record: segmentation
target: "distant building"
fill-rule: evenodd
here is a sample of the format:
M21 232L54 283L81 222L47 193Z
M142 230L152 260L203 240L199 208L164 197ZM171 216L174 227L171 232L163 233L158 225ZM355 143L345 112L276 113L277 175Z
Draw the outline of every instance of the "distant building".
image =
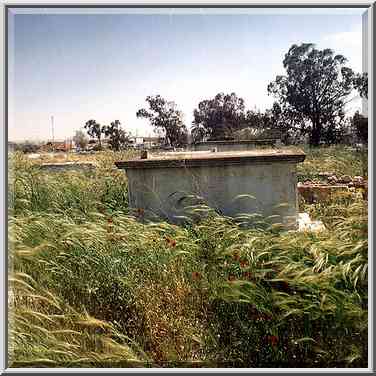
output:
M135 147L139 147L150 148L159 146L162 142L160 137L130 137L129 142L130 140L130 144L134 145Z
M44 145L40 146L39 151L44 152L50 152L54 151L65 152L71 151L73 148L73 142L70 140L66 140L64 141L60 141L48 142Z
M143 143L145 147L155 147L160 145L161 143L161 139L158 137L144 137L144 141Z
M17 147L17 143L9 141L8 142L8 152L13 152L15 151Z

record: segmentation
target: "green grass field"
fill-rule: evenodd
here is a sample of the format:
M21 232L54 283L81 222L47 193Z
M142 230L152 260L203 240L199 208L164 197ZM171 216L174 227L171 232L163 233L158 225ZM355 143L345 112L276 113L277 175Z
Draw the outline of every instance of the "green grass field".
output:
M38 170L38 161L31 161L19 154L11 155L9 163L9 354L11 367L366 367L368 354L368 240L367 203L359 192L338 195L326 204L302 205L301 209L324 222L327 230L317 233L283 232L266 223L255 229L246 229L210 210L207 219L182 227L166 223L142 223L128 213L126 174L113 168L113 162L128 156L107 152L89 156L100 164L94 172L46 173ZM366 174L366 159L358 152L338 147L307 150L307 160L298 167L298 180L314 178L324 171L355 176Z

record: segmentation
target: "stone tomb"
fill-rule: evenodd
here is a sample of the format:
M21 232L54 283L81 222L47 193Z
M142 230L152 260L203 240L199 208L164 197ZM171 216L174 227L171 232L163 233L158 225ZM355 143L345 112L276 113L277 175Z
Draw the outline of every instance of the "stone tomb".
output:
M262 149L262 150L227 152L193 152L167 153L163 155L147 155L140 159L114 162L119 169L125 169L128 179L129 201L130 207L148 218L159 217L166 219L174 223L181 223L179 217L183 216L189 201L186 197L190 195L202 197L206 204L226 216L234 217L244 214L257 214L265 217L274 216L273 222L282 223L287 227L296 228L298 210L297 201L297 191L296 164L305 160L305 153L297 149Z
M45 170L49 172L56 172L77 171L90 171L94 170L97 166L93 163L89 162L56 162L54 163L43 163L39 166L41 170Z

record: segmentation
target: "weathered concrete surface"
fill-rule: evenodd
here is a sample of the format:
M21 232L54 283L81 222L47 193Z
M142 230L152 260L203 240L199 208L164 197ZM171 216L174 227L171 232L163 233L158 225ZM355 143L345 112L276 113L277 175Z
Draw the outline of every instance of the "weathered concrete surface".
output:
M196 195L202 197L207 204L224 215L234 217L243 213L248 214L259 214L265 217L273 215L279 216L270 221L281 223L288 227L296 225L297 210L296 169L296 163L304 161L305 156L304 152L290 151L261 150L252 152L222 153L180 153L163 156L114 163L119 168L125 168L128 178L129 202L131 207L146 215L154 214L179 224L177 216L184 215L186 206L190 204L189 200L183 199L188 195Z
M327 202L335 193L342 192L348 192L349 190L348 185L322 185L316 184L318 185L298 183L297 187L299 195L303 198L305 202L309 204L321 202L322 203Z
M60 163L44 163L40 165L40 169L49 171L53 172L66 171L89 171L94 170L96 166L94 163L88 162L64 162Z
M315 232L324 231L325 227L322 221L316 220L312 220L309 215L308 213L299 213L298 216L298 231L306 232Z
M273 138L266 139L245 140L223 141L213 141L201 142L194 144L192 144L191 149L194 151L209 151L214 148L216 148L218 152L237 151L247 150L251 150L261 146L280 146L280 140Z

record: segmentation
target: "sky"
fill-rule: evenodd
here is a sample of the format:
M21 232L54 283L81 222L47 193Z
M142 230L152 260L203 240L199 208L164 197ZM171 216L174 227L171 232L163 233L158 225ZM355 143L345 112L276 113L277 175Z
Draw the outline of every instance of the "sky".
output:
M153 130L145 119L136 119L137 110L148 105L144 99L149 95L159 95L174 102L183 113L186 125L190 128L193 118L193 111L201 100L212 98L219 92L229 93L234 92L244 99L247 109L265 109L271 107L274 99L267 94L267 85L279 74L285 73L282 63L284 56L292 44L315 43L318 48L330 48L348 58L348 66L360 73L362 69L362 9L322 10L302 9L296 12L285 10L250 10L246 13L228 9L218 11L196 10L187 11L166 9L153 11L139 9L104 13L85 11L77 14L77 10L38 14L25 11L14 14L9 18L9 118L8 137L10 141L31 140L47 140L52 138L51 116L54 116L54 138L61 140L71 137L91 118L104 125L118 119L125 130L136 136L151 136ZM356 99L349 104L349 113L361 108L360 99Z

